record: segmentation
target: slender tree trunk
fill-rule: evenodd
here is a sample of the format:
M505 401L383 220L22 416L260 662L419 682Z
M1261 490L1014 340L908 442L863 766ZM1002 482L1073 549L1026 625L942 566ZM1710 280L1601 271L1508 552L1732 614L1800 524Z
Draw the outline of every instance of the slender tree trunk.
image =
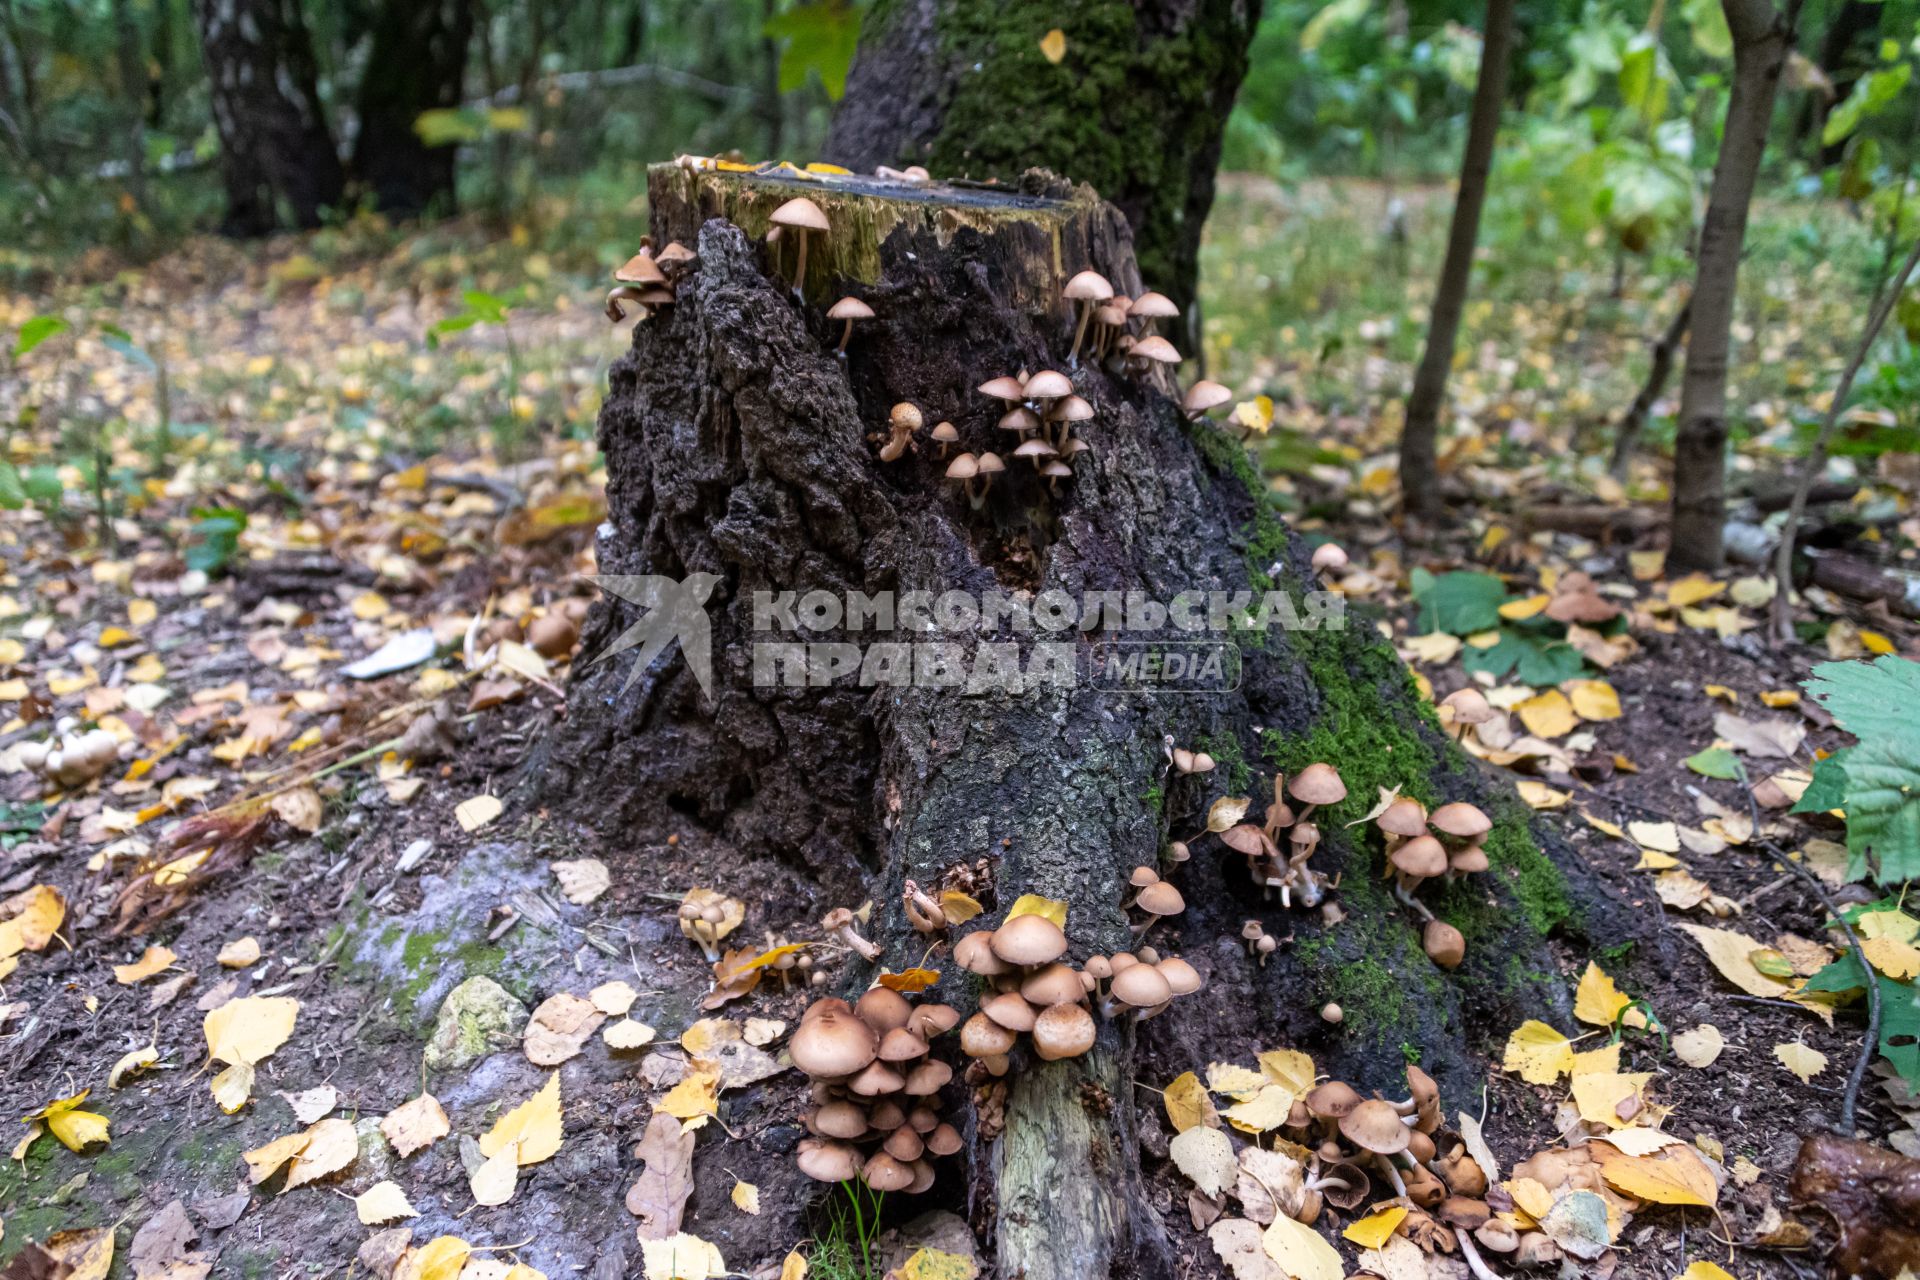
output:
M1750 206L1766 146L1779 80L1793 45L1793 22L1798 6L1784 14L1768 0L1722 0L1734 41L1734 69L1722 138L1696 256L1696 280L1690 303L1692 313L1675 447L1669 563L1678 570L1717 569L1723 564L1726 452L1729 429L1726 389L1732 319L1737 296L1737 280Z
M15 0L0 0L0 29L5 35L5 67L0 69L16 81L17 135L21 148L36 161L41 158L38 93L31 56L22 36Z
M428 146L415 127L420 116L430 110L456 108L461 99L474 18L472 0L383 0L373 21L371 48L358 95L360 130L355 143L352 164L355 178L370 190L379 211L399 217L415 217L434 209L450 213L454 205L456 145Z
M127 169L126 186L135 208L143 210L146 203L145 119L144 106L146 82L140 29L132 9L131 0L113 0L112 11L116 40L116 57L124 118L121 142L122 159Z
M227 197L223 231L233 235L263 235L280 224L280 206L296 227L317 227L324 211L340 205L345 175L317 93L317 71L310 38L295 0L194 0L194 12L211 91Z
M1610 462L1610 472L1618 480L1625 479L1654 404L1664 392L1690 321L1691 305L1690 301L1683 303L1652 347L1649 371L1639 392L1621 419L1616 434Z
M880 165L924 165L938 177L1012 180L1033 166L1093 185L1127 215L1145 282L1188 310L1195 297L1200 237L1213 197L1224 126L1247 66L1247 49L1259 19L1262 0L1139 0L1131 5L1060 4L1055 0L905 0L873 8L823 151L826 159L865 173ZM1066 33L1065 57L1050 65L1039 44L1053 27Z
M1427 344L1408 399L1400 449L1400 474L1403 505L1409 513L1426 519L1440 516L1443 506L1437 467L1438 428L1465 304L1511 60L1514 0L1488 0L1482 53L1445 258L1430 317Z
M1073 958L1136 946L1123 906L1132 868L1157 864L1171 837L1192 841L1193 859L1172 871L1188 910L1157 925L1151 942L1206 972L1208 989L1147 1022L1107 1021L1087 1057L1045 1064L1020 1055L1003 1085L983 1076L948 1099L969 1144L919 1203L967 1207L1002 1276L1038 1280L1172 1277L1209 1249L1179 1215L1157 1214L1146 1190L1142 1125L1164 1134L1155 1090L1191 1066L1289 1043L1362 1087L1394 1088L1410 1044L1453 1102L1476 1100L1487 1068L1477 1051L1556 991L1546 934L1576 921L1624 929L1641 913L1605 909L1577 856L1535 843L1526 810L1432 727L1401 664L1370 622L1238 633L1239 676L1204 690L1117 695L1084 678L1013 690L825 675L769 684L759 644L809 642L850 646L871 663L890 642L938 642L976 679L995 649L1027 671L1050 635L1087 665L1119 647L1219 641L1151 618L1146 603L1215 590L1257 608L1270 588L1309 616L1314 580L1301 547L1270 513L1240 446L1115 364L1083 360L1072 381L1094 413L1074 431L1089 447L1055 487L1016 457L974 506L926 436L895 462L881 462L872 434L902 400L959 429L957 449L1010 451L999 405L974 389L994 374L1064 368L1075 320L1059 293L1069 275L1091 267L1130 294L1142 286L1123 219L1089 192L1039 172L996 189L698 172L667 164L653 169L649 201L654 239L695 248L697 268L673 268L678 300L637 327L600 417L611 526L597 552L602 573L693 578L712 589L688 643L711 655L709 675L671 647L640 668L629 653L577 665L566 718L531 761L529 783L548 812L598 824L614 861L677 833L676 861L649 870L670 880L721 864L765 893L770 926L803 937L829 908L869 901L885 967L941 970L936 995L971 1013L976 999L945 949L909 928L900 904L905 879L936 886L952 868L981 866L988 925L1025 892L1066 901ZM1381 885L1376 838L1358 819L1385 785L1433 802L1468 798L1494 816L1490 873L1433 904L1468 937L1467 964L1447 973L1425 959L1418 928ZM1338 876L1343 922L1264 899L1240 859L1200 833L1215 798L1272 795L1274 770L1291 776L1317 758L1339 766L1350 798L1320 817L1319 870ZM908 592L1053 600L1137 592L1134 618L1056 633L961 622L935 635L912 629ZM802 301L763 241L773 208L800 194L818 203L832 228L812 241ZM899 600L899 631L842 623L794 632L778 623L778 601L815 593ZM742 1271L779 1260L807 1196L765 1193L764 1240L726 1255ZM627 625L651 616L612 599L589 616L583 653L603 654ZM1217 775L1169 780L1165 736L1215 752ZM825 305L847 292L872 306L840 358ZM1256 966L1240 937L1248 917L1295 942ZM874 966L822 954L842 996L873 981ZM771 1153L778 1125L737 1139ZM1337 1032L1317 1014L1328 1000L1346 1010Z

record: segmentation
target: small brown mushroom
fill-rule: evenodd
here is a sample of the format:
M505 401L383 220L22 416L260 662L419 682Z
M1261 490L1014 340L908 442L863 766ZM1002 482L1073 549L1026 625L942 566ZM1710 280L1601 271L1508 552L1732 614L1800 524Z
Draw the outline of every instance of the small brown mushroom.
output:
M947 456L949 446L958 441L959 437L958 431L951 422L942 421L933 428L929 437L940 445L940 457L943 461Z
M797 293L804 293L808 245L811 234L830 231L831 224L819 206L806 197L796 197L777 207L769 219L774 226L791 229L798 239L797 263L792 283Z
M845 908L837 908L822 919L822 930L870 962L877 960L881 953L880 948L862 936L858 931L852 912Z
M1096 304L1111 300L1114 291L1109 281L1097 272L1086 270L1075 274L1063 288L1063 296L1079 305L1079 315L1068 364L1077 367L1077 358L1091 316Z
M1496 713L1481 691L1470 685L1444 697L1438 705L1447 713L1445 717L1447 730L1457 739L1462 737L1466 728L1484 723L1493 718Z
M878 453L882 462L893 462L903 455L911 445L912 436L920 430L924 422L924 417L918 407L910 403L902 402L893 406L889 417L890 438Z
M1058 1003L1045 1008L1035 1020L1032 1037L1036 1054L1043 1060L1052 1061L1080 1056L1092 1047L1098 1032L1093 1018L1084 1006L1078 1003Z
M841 1182L850 1179L860 1172L861 1165L858 1150L844 1142L806 1139L798 1145L796 1163L802 1173L815 1180L825 1182Z
M1289 795L1304 806L1298 811L1298 821L1306 821L1319 806L1335 804L1347 798L1347 788L1336 770L1328 764L1317 762L1307 766L1293 780L1288 789Z
M1149 337L1155 334L1156 320L1177 318L1180 313L1178 308L1170 299L1155 291L1147 291L1131 301L1127 311L1128 319L1143 319L1142 335Z
M1000 959L1010 964L1024 966L1037 966L1053 962L1066 952L1068 944L1064 933L1050 920L1037 913L1017 917L1004 923L990 936L993 953Z
M1450 970L1456 968L1463 962L1465 947L1464 938L1456 928L1442 921L1430 919L1425 926L1423 936L1423 947L1429 957L1439 966Z
M1233 401L1233 394L1228 388L1216 382L1201 379L1194 382L1188 389L1182 401L1182 411L1191 420L1198 421L1213 409Z
M829 319L844 321L843 333L835 352L837 356L844 358L847 345L852 334L855 320L873 319L875 314L868 305L859 299L849 296L841 299L830 308L827 314Z

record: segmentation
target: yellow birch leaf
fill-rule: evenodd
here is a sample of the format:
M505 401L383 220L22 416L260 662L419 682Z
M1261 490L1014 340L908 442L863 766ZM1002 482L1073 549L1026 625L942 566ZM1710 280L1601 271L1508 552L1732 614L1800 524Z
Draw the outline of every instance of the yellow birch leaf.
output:
M127 964L113 966L116 982L122 985L133 985L171 966L177 958L175 952L164 946L148 946L138 961Z
M1673 605L1683 607L1696 605L1720 595L1726 590L1726 584L1714 581L1702 574L1694 574L1668 584L1667 599Z
M1293 1280L1343 1280L1345 1273L1340 1255L1319 1232L1281 1213L1263 1233L1261 1242L1267 1254Z
M42 1250L67 1269L56 1272L66 1280L105 1280L111 1268L114 1254L115 1227L109 1227L53 1232L41 1245Z
M1588 1024L1604 1027L1614 1026L1621 1013L1631 1002L1630 998L1618 990L1612 978L1605 974L1595 962L1590 962L1576 990L1574 1012L1575 1019Z
M1164 1092L1163 1101L1170 1122L1177 1135L1197 1126L1212 1126L1215 1121L1215 1111L1206 1087L1194 1072L1188 1071L1175 1078Z
M1802 1043L1795 1042L1776 1044L1774 1054L1786 1069L1806 1083L1825 1069L1828 1059L1824 1054Z
M1032 894L1024 894L1016 901L1007 913L1006 920L1010 921L1025 915L1038 915L1049 920L1061 929L1065 929L1068 910L1068 903Z
M1641 1107L1629 1107L1629 1114L1622 1116L1622 1104L1639 1097L1652 1073L1615 1073L1574 1075L1572 1082L1572 1098L1583 1120L1616 1129L1628 1126Z
M403 1189L389 1179L378 1183L354 1198L357 1218L362 1225L377 1226L398 1219L418 1216L418 1212L411 1204Z
M697 1067L656 1104L654 1109L679 1119L687 1130L697 1129L709 1117L717 1114L719 1072L710 1068L704 1069Z
M1524 620L1535 616L1542 612L1551 601L1551 596L1542 593L1501 604L1498 608L1498 612L1501 617L1513 621ZM1377 1247L1370 1245L1366 1247Z
M83 1089L77 1094L49 1103L38 1111L24 1118L28 1123L40 1122L64 1145L76 1153L94 1144L105 1144L108 1140L109 1121L104 1115L78 1109L90 1094L90 1089Z
M1343 1234L1344 1238L1365 1249L1380 1249L1395 1232L1409 1212L1405 1206L1393 1206L1359 1219L1346 1228Z
M1515 1030L1506 1045L1503 1066L1505 1070L1518 1073L1522 1079L1534 1084L1550 1085L1572 1070L1575 1055L1568 1038L1549 1025L1537 1020L1528 1020Z
M1566 735L1576 727L1577 721L1573 707L1565 695L1555 688L1520 702L1514 709L1530 733L1541 738L1548 739Z
M641 1240L645 1280L704 1280L728 1274L728 1269L718 1249L710 1243L696 1236L682 1232L663 1240Z
M1911 943L1887 936L1869 938L1862 945L1862 950L1873 967L1890 978L1902 980L1914 977L1920 970L1920 950Z
M1790 984L1762 973L1755 965L1751 956L1764 948L1748 936L1733 930L1676 922L1674 927L1692 936L1701 946L1710 961L1723 977L1747 994L1771 998L1783 998L1794 990Z
M403 1255L393 1274L393 1280L457 1280L473 1251L473 1247L461 1238L452 1236L439 1236L417 1249L410 1250Z
M945 890L938 896L938 903L944 917L950 925L964 923L978 916L983 910L982 905L971 896L957 890Z
M1610 1074L1618 1071L1622 1046L1618 1041L1597 1049L1575 1052L1571 1074L1576 1077L1588 1074Z
M290 1190L344 1169L356 1159L358 1154L358 1137L353 1122L340 1116L319 1120L306 1131L307 1142L293 1158L283 1190Z
M519 1143L515 1141L503 1144L475 1169L470 1178L470 1191L476 1203L490 1208L509 1202L517 1188Z
M555 1070L541 1089L529 1099L501 1117L480 1141L481 1154L490 1157L511 1144L517 1144L517 1161L522 1166L546 1160L559 1150L562 1137L562 1108L559 1073Z
M301 1006L299 1001L291 997L249 997L231 1000L206 1015L203 1026L211 1059L232 1065L257 1063L273 1053L291 1036Z
M1268 1078L1292 1091L1296 1097L1302 1097L1313 1089L1316 1078L1316 1067L1311 1057L1302 1051L1282 1049L1262 1052L1257 1059L1262 1071Z
M1067 39L1061 28L1053 28L1046 33L1038 44L1043 55L1050 64L1058 65L1063 59L1067 49Z
M255 1186L268 1179L290 1160L303 1151L311 1139L310 1132L304 1130L277 1138L260 1147L242 1153L249 1170L249 1181Z
M256 1071L251 1063L241 1062L230 1065L210 1080L210 1089L217 1103L226 1114L235 1114L245 1107L250 1100Z
M1267 1132L1285 1125L1296 1097L1284 1086L1268 1083L1251 1098L1226 1110L1223 1115L1233 1126L1245 1132L1257 1134Z
M471 833L486 826L496 819L504 808L498 797L482 794L461 802L455 809L455 816L464 831Z
M1674 1280L1737 1280L1734 1276L1718 1265L1710 1261L1700 1260L1692 1263Z
M1207 1072L1207 1086L1210 1091L1230 1095L1242 1100L1251 1097L1269 1082L1264 1073L1233 1064L1215 1062L1209 1065Z
M730 1196L735 1206L748 1215L758 1216L760 1212L759 1191L756 1185L737 1180L731 1189Z
M1607 682L1600 680L1583 680L1573 682L1569 691L1571 703L1575 712L1583 721L1606 721L1620 718L1622 711L1616 690Z
M1692 1148L1684 1144L1666 1146L1650 1156L1630 1156L1615 1150L1605 1143L1595 1143L1591 1154L1600 1163L1603 1179L1617 1190L1641 1200L1662 1204L1710 1207L1717 1201L1718 1183L1710 1168Z

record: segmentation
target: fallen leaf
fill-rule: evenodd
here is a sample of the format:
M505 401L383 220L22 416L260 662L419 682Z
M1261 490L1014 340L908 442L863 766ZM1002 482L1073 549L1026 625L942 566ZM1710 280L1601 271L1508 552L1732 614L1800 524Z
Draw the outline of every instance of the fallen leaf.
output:
M653 1027L630 1018L622 1018L608 1024L602 1032L602 1037L608 1048L617 1051L629 1051L644 1047L654 1041L656 1033Z
M1723 1051L1725 1042L1721 1032L1711 1024L1702 1024L1689 1031L1675 1035L1672 1040L1673 1051L1678 1058L1687 1065L1696 1069L1710 1066Z
M557 878L562 895L571 903L582 906L592 903L610 888L610 873L605 864L595 857L555 861L548 865Z
M79 1108L88 1097L91 1089L84 1089L76 1094L47 1104L24 1119L28 1123L39 1122L71 1151L79 1152L90 1146L107 1143L109 1139L109 1119L103 1115Z
M736 1180L732 1188L730 1196L735 1206L748 1215L758 1216L760 1212L759 1189L753 1184Z
M1574 709L1566 696L1557 690L1550 690L1519 703L1514 710L1530 733L1541 738L1550 739L1568 734L1578 725Z
M131 1077L157 1062L160 1056L156 1045L149 1045L130 1051L115 1062L108 1075L109 1088L119 1088Z
M258 940L250 935L227 943L216 956L217 963L223 967L233 969L247 968L258 962L262 953Z
M134 985L171 966L177 958L173 951L163 946L148 946L138 961L129 964L117 965L113 968L116 982L122 985Z
M461 802L455 809L455 817L464 831L471 833L486 826L495 820L503 810L503 804L497 796L481 794Z
M404 1159L429 1146L451 1132L449 1119L437 1098L429 1093L423 1093L397 1108L382 1119L379 1128L399 1156Z
M477 1204L489 1207L505 1204L511 1199L517 1186L519 1145L516 1141L502 1144L481 1164L474 1170L470 1178L470 1191Z
M1596 963L1590 961L1577 987L1575 998L1574 1015L1577 1020L1594 1026L1609 1027L1614 1025L1623 1011L1632 1003L1630 997L1619 991L1614 982Z
M697 1236L681 1232L663 1240L641 1240L645 1280L705 1280L726 1275L728 1270L718 1248Z
M307 834L314 834L320 829L324 816L324 803L316 791L309 787L301 787L275 796L270 802L271 810L292 829Z
M310 1140L310 1133L303 1130L274 1139L260 1147L241 1153L249 1171L249 1181L257 1186L271 1177L305 1148Z
M297 1094L280 1091L279 1096L287 1102L296 1120L303 1124L312 1125L331 1112L338 1103L338 1091L329 1083Z
M356 1159L358 1154L358 1139L353 1123L345 1118L336 1117L321 1120L306 1131L307 1142L294 1157L283 1190L290 1190L344 1169Z
M357 1217L361 1225L376 1226L398 1219L418 1216L418 1212L411 1204L403 1189L391 1180L382 1180L354 1198Z
M1628 835L1641 848L1669 854L1679 853L1680 839L1677 825L1671 822L1632 821L1627 824Z
M1039 915L1064 930L1068 912L1068 904L1063 901L1049 899L1036 894L1025 894L1016 900L1007 913L1006 922L1027 915Z
M1177 1135L1197 1126L1217 1124L1216 1114L1208 1091L1195 1072L1189 1071L1177 1077L1168 1085L1163 1095L1163 1103L1170 1122Z
M1400 1224L1407 1217L1408 1209L1403 1206L1392 1206L1358 1219L1345 1229L1342 1237L1366 1249L1378 1249L1393 1235Z
M1710 961L1723 977L1747 994L1775 998L1786 996L1794 989L1790 984L1762 973L1754 964L1751 958L1754 953L1764 949L1759 943L1737 931L1677 922L1673 927L1692 936L1701 946Z
M1238 1164L1230 1141L1222 1130L1197 1125L1176 1135L1169 1144L1169 1154L1176 1166L1204 1195L1218 1196L1237 1179Z
M1638 1199L1660 1204L1710 1207L1717 1201L1718 1181L1700 1155L1684 1143L1665 1146L1650 1156L1629 1156L1604 1143L1594 1143L1592 1155L1600 1163L1602 1175L1609 1186Z
M1604 680L1578 680L1570 683L1568 691L1572 708L1581 719L1587 721L1606 721L1620 718L1622 711L1616 690Z
M61 1280L106 1280L113 1262L115 1227L109 1227L53 1232L39 1247L46 1255L69 1270L53 1272Z
M1572 1097L1581 1118L1592 1124L1602 1124L1616 1130L1632 1123L1644 1106L1643 1091L1652 1073L1612 1073L1576 1074L1572 1080Z
M1067 39L1061 28L1052 28L1039 41L1039 47L1043 55L1050 64L1059 64L1063 59L1067 50Z
M1314 1229L1281 1214L1262 1233L1262 1245L1268 1256L1293 1280L1344 1280L1344 1267L1337 1251ZM1193 1132L1218 1132L1197 1130Z
M532 1097L500 1118L479 1143L483 1155L490 1157L510 1144L517 1144L517 1161L522 1166L546 1160L559 1150L562 1139L562 1109L559 1072L554 1071L544 1086Z
M524 1034L523 1050L529 1061L538 1066L550 1067L557 1066L577 1055L607 1017L589 1000L568 992L560 992L549 997L534 1010Z
M1505 1049L1503 1069L1517 1073L1530 1084L1550 1085L1572 1070L1575 1055L1568 1038L1549 1025L1537 1020L1529 1020L1516 1029L1510 1036Z
M627 1014L637 999L637 991L628 983L621 980L614 980L595 987L588 994L589 1001L601 1012L613 1017L620 1017Z
M646 1164L638 1180L629 1188L624 1202L629 1212L639 1219L639 1239L668 1239L679 1232L688 1200L694 1188L692 1161L698 1136L673 1117L656 1111L650 1118L640 1141L632 1154Z
M1785 1068L1804 1082L1809 1082L1824 1070L1828 1060L1826 1055L1802 1043L1778 1043L1774 1048L1774 1054Z

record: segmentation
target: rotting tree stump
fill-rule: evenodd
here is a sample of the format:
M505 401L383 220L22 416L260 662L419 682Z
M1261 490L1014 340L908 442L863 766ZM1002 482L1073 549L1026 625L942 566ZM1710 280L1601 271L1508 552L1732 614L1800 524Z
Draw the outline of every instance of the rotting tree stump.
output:
M752 642L898 640L842 627L770 637L755 630L754 593L1128 593L1165 603L1185 591L1280 592L1301 609L1315 585L1302 544L1272 515L1239 444L1213 424L1188 422L1151 380L1083 360L1072 381L1096 413L1078 432L1091 446L1056 492L1015 458L976 511L927 439L892 464L876 456L891 406L905 400L959 429L961 450L1011 452L999 405L974 390L990 376L1066 366L1074 319L1059 290L1071 273L1092 267L1129 295L1142 291L1124 220L1092 192L1034 172L1012 189L736 174L658 166L651 175L653 237L697 249L672 305L637 325L599 422L612 522L599 547L603 574L713 575L711 695L671 648L628 684L630 658L578 665L567 717L536 757L534 778L550 808L595 822L619 846L684 831L683 855L723 846L801 899L762 925L806 937L825 910L872 899L886 967L912 968L927 948L900 908L904 880L936 886L949 868L986 859L994 885L984 925L1026 892L1069 901L1073 960L1133 946L1125 905L1128 873L1204 827L1206 807L1221 794L1252 795L1257 821L1278 771L1325 759L1346 777L1349 800L1322 815L1317 868L1337 877L1343 923L1263 899L1239 857L1204 837L1172 877L1189 905L1150 939L1203 971L1209 986L1139 1027L1105 1024L1092 1054L1059 1063L1015 1062L1002 1133L971 1132L964 1173L943 1160L932 1202L965 1204L1005 1276L1044 1280L1174 1273L1167 1231L1145 1197L1136 1124L1173 1074L1287 1044L1360 1087L1400 1088L1406 1053L1416 1049L1452 1106L1477 1105L1489 1051L1522 1016L1566 1014L1551 938L1575 930L1606 941L1633 927L1578 861L1443 736L1374 622L1355 611L1343 629L1239 631L1240 679L1229 691L1115 694L1084 682L1004 694L954 688L754 685ZM1466 964L1444 973L1422 954L1418 922L1384 890L1378 834L1354 820L1389 786L1432 803L1470 799L1494 817L1489 872L1430 896L1433 908L1467 936ZM834 228L810 246L803 302L786 281L794 250L763 242L772 209L797 194L815 200ZM608 600L589 619L583 653L603 651L638 612ZM871 305L841 361L826 307L846 293ZM1213 775L1168 778L1166 736L1220 760ZM1239 935L1249 917L1290 943L1256 966ZM971 1012L968 976L934 959L947 974L934 994ZM855 994L878 972L849 954L836 989ZM1081 656L1137 633L1064 632ZM1007 631L961 637L970 654L989 641L1051 639ZM1328 1000L1346 1010L1338 1028L1318 1017ZM1144 638L1169 644L1194 637L1164 630Z

